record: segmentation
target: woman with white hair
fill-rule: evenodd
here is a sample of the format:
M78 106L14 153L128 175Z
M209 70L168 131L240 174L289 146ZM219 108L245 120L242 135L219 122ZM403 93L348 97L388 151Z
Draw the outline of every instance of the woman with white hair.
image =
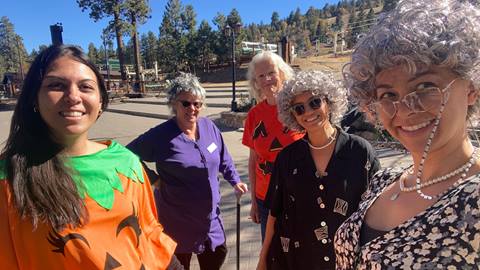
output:
M247 76L250 88L250 94L255 97L258 104L250 110L246 119L244 129L242 143L250 148L248 168L249 177L251 188L252 201L250 215L253 222L261 224L261 233L263 242L268 214L268 209L265 203L265 198L270 180L273 164L278 153L282 148L303 136L303 134L286 129L278 120L277 116L276 95L280 90L285 80L288 80L293 74L292 68L287 64L283 60L279 55L269 51L263 51L253 57L248 69Z
M396 8L382 17L355 49L350 65L344 71L350 90L360 105L373 119L377 121L410 152L414 164L407 168L394 167L377 174L372 180L371 188L358 210L338 229L335 239L336 263L337 269L478 269L480 262L480 164L478 160L479 151L472 143L467 133L468 122L478 110L479 103L478 96L480 69L480 10L467 1L434 0L418 2L414 0L400 1Z
M356 211L362 195L367 189L369 179L379 168L379 163L374 150L367 141L355 135L350 135L336 126L346 109L346 90L329 74L318 71L298 72L291 80L287 81L277 99L279 118L284 125L293 130L306 132L305 137L284 148L278 156L274 166L269 192L271 198L271 207L267 225L266 235L257 269L335 269L335 260L333 246L333 238L336 230L346 218Z
M156 170L160 179L160 188L155 191L155 197L159 219L167 232L178 244L174 253L185 269L189 269L192 253L196 253L201 269L214 270L220 268L224 261L227 253L224 226L220 217L220 188L218 176L219 172L232 185L237 193L241 195L247 191L247 186L241 182L239 176L219 130L212 121L198 115L204 106L206 92L194 75L184 73L173 80L167 95L168 103L174 114L171 119L151 129L131 142L127 147L139 156L142 160L156 163Z

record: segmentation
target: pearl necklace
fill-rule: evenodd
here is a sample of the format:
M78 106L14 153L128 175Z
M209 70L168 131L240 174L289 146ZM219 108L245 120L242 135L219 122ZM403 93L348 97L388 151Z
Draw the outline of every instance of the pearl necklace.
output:
M334 129L334 133L329 137L331 139L325 145L319 146L318 147L313 145L308 141L310 140L304 140L306 139L302 138L303 141L308 142L306 143L310 146L309 147L315 150L320 150L324 149L333 143L336 139L337 129Z
M422 192L421 188L421 177L423 172L424 166L425 161L429 152L433 139L439 125L440 120L447 102L448 102L450 92L449 94L448 90L445 94L445 98L442 101L439 112L435 119L434 126L429 136L424 150L422 156L418 169L416 176L416 188L415 190L422 199L428 200L432 200L441 196L445 193L443 192L434 196L428 195ZM462 182L466 176L471 167L472 166L467 166L463 171L459 180L455 182ZM397 199L392 196L392 200ZM450 85L454 82L452 81Z
M450 92L446 92L438 113L435 119L434 126L429 136L425 147L422 156L418 169L416 176L416 184L414 189L422 199L429 200L433 200L434 198L438 198L444 195L448 190L445 191L433 196L428 195L422 192L422 187L425 187L425 183L423 186L420 180L423 172L425 162L431 146L433 138L439 125L440 120L444 110L445 106L448 101ZM469 160L468 164L472 165L467 165L461 170L461 174L460 179L454 183L459 183L463 181L466 177L468 172L475 162L476 160L476 155L472 154L474 160ZM401 191L393 194L389 199L393 201L397 199ZM454 82L452 81L449 85L450 85ZM432 183L428 185L434 185ZM440 180L437 181L441 182Z
M424 182L418 187L417 185L410 187L405 187L405 177L400 177L399 182L400 190L403 192L408 192L415 191L419 189L427 187L447 180L454 176L466 171L468 172L468 170L476 161L478 157L478 148L476 148L472 153L468 161L460 167L442 176L440 176Z

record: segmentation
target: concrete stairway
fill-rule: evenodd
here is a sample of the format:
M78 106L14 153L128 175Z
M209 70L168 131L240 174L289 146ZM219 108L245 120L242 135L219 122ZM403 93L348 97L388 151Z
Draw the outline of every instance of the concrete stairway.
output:
M170 110L167 105L166 94L162 92L160 93L156 93L153 97L135 98L124 98L116 102L111 103L107 111L111 112L138 116L162 119L168 119L172 116ZM201 115L209 117L217 117L221 112L230 110L232 98L232 93L231 86L229 87L224 86L222 87L214 86L216 87L205 87L207 93L206 98L206 107L202 110ZM246 102L249 98L248 90L246 86L238 86L236 89L236 99L237 103Z

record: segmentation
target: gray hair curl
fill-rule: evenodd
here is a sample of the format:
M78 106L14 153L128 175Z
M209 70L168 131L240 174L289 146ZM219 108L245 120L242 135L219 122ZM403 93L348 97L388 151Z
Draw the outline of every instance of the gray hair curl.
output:
M256 87L255 81L255 77L256 65L260 62L266 61L270 61L273 65L277 67L282 76L284 80L289 80L293 76L294 72L292 68L277 54L270 51L262 51L254 56L249 64L247 74L247 78L249 86L249 90L250 96L256 99L258 103L265 99L261 94L260 89Z
M168 87L167 94L166 99L167 97L167 104L170 109L172 113L176 114L174 109L173 104L177 99L178 95L182 92L186 92L191 94L199 98L203 102L203 106L205 106L206 91L201 85L198 79L195 75L188 73L179 73L181 74L171 81Z
M447 68L459 76L472 82L475 89L478 90L480 85L480 13L478 8L464 0L428 0L424 1L412 0L404 0L399 2L397 7L389 13L383 14L367 35L357 44L352 55L352 61L344 67L343 74L347 85L353 98L363 109L375 99L375 76L383 70L400 65L405 65L410 73L414 74L419 71L428 70L431 66L435 65ZM480 99L467 110L469 116L478 111Z
M292 102L295 97L305 92L309 92L314 96L321 96L326 97L330 113L330 122L333 124L337 124L341 119L347 108L347 92L342 83L334 78L332 74L326 72L310 70L311 71L301 71L295 74L292 79L286 82L277 97L278 118L287 127L293 130L301 131L305 129L299 125L291 111Z

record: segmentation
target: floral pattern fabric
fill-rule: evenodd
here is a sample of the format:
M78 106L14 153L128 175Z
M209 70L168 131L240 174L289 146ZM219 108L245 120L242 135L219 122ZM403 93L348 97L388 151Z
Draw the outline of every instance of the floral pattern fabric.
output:
M370 189L361 203L357 212L350 216L337 231L335 237L336 269L480 269L480 174L475 175L456 183L431 206L414 217L399 225L385 234L370 241L363 246L359 243L361 227L368 209L384 190L400 176L403 170L395 169L387 169L376 174L372 180Z

